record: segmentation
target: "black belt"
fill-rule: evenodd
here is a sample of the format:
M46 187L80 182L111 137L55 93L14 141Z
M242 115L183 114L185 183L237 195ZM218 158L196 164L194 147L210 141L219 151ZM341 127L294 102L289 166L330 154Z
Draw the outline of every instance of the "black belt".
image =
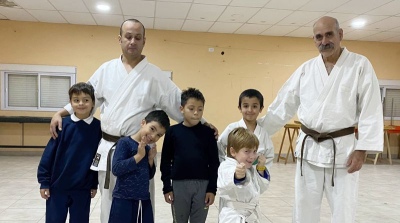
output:
M301 126L301 130L306 134L302 142L301 151L300 162L301 176L303 176L302 169L302 165L304 149L304 145L307 138L308 137L310 137L314 139L317 143L330 139L331 141L332 139L334 156L333 161L332 184L333 187L334 185L334 175L335 165L336 149L336 145L334 139L335 138L344 136L352 134L354 134L355 128L356 127L350 127L339 130L334 132L328 133L320 133L314 130L308 128L302 124Z
M104 132L102 132L102 138L106 140L107 141L112 142L116 142L123 136L118 136L110 135Z

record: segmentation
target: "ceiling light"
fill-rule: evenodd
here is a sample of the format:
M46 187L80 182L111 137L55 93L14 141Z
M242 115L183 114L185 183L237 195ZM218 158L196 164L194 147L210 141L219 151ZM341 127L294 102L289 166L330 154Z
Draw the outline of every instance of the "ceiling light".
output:
M361 28L365 26L366 22L364 19L357 19L359 20L354 20L351 24L352 27L355 28Z
M20 7L16 4L16 3L11 0L0 0L0 6L4 7L15 8L22 8Z
M110 6L105 4L98 4L97 7L98 10L103 11L109 11L110 10Z

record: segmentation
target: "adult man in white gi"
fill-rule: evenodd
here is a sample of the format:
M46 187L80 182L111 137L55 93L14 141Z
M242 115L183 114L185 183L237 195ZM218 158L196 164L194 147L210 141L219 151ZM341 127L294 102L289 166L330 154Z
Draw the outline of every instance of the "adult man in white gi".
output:
M112 153L109 154L110 149L121 136L125 136L132 135L138 131L140 127L140 123L149 112L157 108L163 109L171 118L177 121L183 120L180 110L180 106L181 90L165 75L161 71L158 67L148 62L146 57L141 54L146 41L145 34L145 29L143 25L140 21L134 19L130 19L123 22L120 29L119 41L122 51L122 55L118 58L107 62L100 66L88 81L95 89L95 109L100 107L101 126L103 133L103 138L99 145L96 157L94 159L91 169L99 171L99 186L101 194L101 222L104 223L108 222L112 199L112 194L115 184L116 178L111 174L107 174L107 157L110 166ZM50 131L54 137L57 137L56 126L60 127L62 121L61 117L67 115L72 112L71 106L67 105L64 109L56 113L52 118ZM150 189L152 202L154 208L154 183L151 181Z
M277 131L297 113L302 126L297 145L295 155L298 159L295 180L295 198L293 222L306 223L319 222L321 201L324 193L329 203L332 214L332 223L342 223L355 222L355 211L357 203L359 171L362 166L366 151L383 151L383 119L379 85L374 69L366 57L350 52L346 48L342 48L340 44L343 37L343 31L334 17L322 17L314 24L313 28L315 45L319 49L320 55L302 64L292 75L282 87L273 103L269 106L267 115L264 117L263 124L271 135ZM358 125L358 140L354 137L354 125Z

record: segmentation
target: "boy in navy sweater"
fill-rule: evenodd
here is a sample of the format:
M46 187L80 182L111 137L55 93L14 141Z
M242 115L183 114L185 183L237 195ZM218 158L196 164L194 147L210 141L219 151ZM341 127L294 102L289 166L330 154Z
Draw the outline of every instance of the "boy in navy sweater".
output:
M74 114L63 119L62 131L58 132L59 137L55 139L51 138L44 151L38 167L37 176L40 187L41 198L46 199L46 222L57 223L65 223L68 211L70 214L70 222L77 223L89 223L89 218L91 198L95 197L97 190L98 181L97 172L90 170L93 158L95 155L101 135L100 121L92 116L91 113L94 106L94 88L90 85L82 82L74 85L69 89L69 94L70 102L74 110Z
M214 135L214 131L200 122L203 114L205 99L201 92L194 88L190 88L182 92L181 99L181 111L184 117L184 121L171 127L167 132L164 140L161 158L161 177L164 186L163 190L165 201L171 205L173 218L175 223L187 223L190 218L190 222L206 222L208 211L208 207L213 204L217 187L217 175L219 164L217 144Z
M113 158L112 173L117 177L116 184L113 193L113 197L109 219L109 223L131 223L135 222L154 223L154 217L150 198L149 185L149 180L153 178L155 174L156 168L154 163L154 159L158 151L155 146L151 148L145 144L152 144L156 142L163 136L170 125L169 119L166 113L160 109L149 113L141 123L141 129L135 134L131 136L121 138L117 143Z

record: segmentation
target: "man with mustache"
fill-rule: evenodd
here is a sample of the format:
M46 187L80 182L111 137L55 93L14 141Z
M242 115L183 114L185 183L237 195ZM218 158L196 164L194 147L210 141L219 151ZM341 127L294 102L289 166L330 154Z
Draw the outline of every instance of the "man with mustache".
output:
M269 106L267 114L264 118L262 123L271 135L277 131L297 113L299 119L302 124L295 155L298 159L295 177L295 196L293 222L306 223L316 223L320 221L320 210L323 193L326 196L332 213L331 218L331 223L346 223L355 222L355 211L357 203L359 172L362 166L366 151L383 151L383 118L379 84L372 65L366 57L349 51L340 44L343 37L343 31L335 18L325 16L316 21L313 27L313 39L320 55L302 64L292 75L282 87L273 103ZM354 132L354 125L358 125L358 139L356 139Z

